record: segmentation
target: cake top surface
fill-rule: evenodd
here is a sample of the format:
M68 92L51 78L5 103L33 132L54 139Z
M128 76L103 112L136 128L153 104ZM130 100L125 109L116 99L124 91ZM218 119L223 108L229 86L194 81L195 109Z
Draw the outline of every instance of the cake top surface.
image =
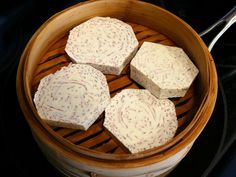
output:
M177 47L167 46L160 44L149 42L144 42L134 58L131 62L132 67L133 66L154 82L158 86L163 89L184 89L189 88L194 79L199 72L195 65L192 62L188 56L182 48Z
M138 42L131 26L117 19L108 17L94 17L75 27L70 31L69 37L65 49L69 56L76 62L81 63L85 63L101 65L108 65L114 67L118 67L123 64L124 60L137 48Z
M173 138L177 128L177 119L174 104L170 100L166 99L158 99L154 96L147 90L143 89L126 89L115 95L111 100L111 102L105 110L105 117L104 126L118 138L132 153L136 153L142 151L165 144L167 142L172 138Z

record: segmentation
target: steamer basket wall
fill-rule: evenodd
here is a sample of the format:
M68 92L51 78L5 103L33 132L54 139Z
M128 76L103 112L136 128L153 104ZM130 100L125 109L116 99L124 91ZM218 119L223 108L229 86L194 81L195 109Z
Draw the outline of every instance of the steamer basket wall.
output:
M210 118L215 104L217 93L217 76L214 62L207 48L204 43L198 35L188 24L169 12L161 8L145 2L132 0L120 1L122 0L99 0L80 3L54 15L40 27L30 40L23 53L19 64L17 76L17 94L22 110L35 138L42 151L51 163L60 171L65 175L76 176L111 176L123 177L152 175L154 176L165 175L175 167L187 153L204 128ZM200 72L197 78L187 93L183 98L176 99L172 99L176 106L179 126L176 136L168 144L139 153L133 154L129 153L126 148L113 137L102 125L104 115L101 116L89 130L85 132L76 130L55 127L51 127L41 120L38 115L32 100L33 96L41 78L56 71L62 67L67 65L70 61L64 50L69 31L75 26L95 16L108 16L120 19L131 25L139 41L140 45L145 41L157 42L167 45L177 46L182 47L198 68ZM112 97L117 92L125 88L142 88L129 78L129 67L126 67L120 76L106 75Z

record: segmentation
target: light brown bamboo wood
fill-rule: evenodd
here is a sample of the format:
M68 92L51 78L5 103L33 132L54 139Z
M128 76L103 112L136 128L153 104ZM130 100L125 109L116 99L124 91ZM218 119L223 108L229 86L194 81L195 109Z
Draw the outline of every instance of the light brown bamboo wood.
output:
M217 93L217 76L214 62L205 45L198 35L190 26L174 15L167 11L156 6L141 1L127 0L100 0L81 3L56 14L41 26L31 39L26 47L19 64L17 75L17 93L20 105L27 121L38 141L46 147L48 151L53 152L67 158L72 159L77 162L95 167L112 169L133 168L148 166L152 164L158 163L175 155L183 149L192 145L203 129L209 120L215 104ZM125 147L102 126L103 116L100 117L90 129L86 132L82 131L48 126L38 115L32 100L34 93L37 88L40 79L51 73L55 72L62 67L67 65L70 61L64 50L69 30L86 20L95 16L108 16L117 18L131 24L136 35L141 45L143 41L149 41L161 43L167 45L175 45L183 48L201 72L187 93L183 98L176 99L172 99L176 106L176 110L178 117L179 127L176 135L173 140L162 146L139 153L135 154L130 154ZM120 76L106 75L112 97L123 88L142 88L129 77L129 67L126 67Z

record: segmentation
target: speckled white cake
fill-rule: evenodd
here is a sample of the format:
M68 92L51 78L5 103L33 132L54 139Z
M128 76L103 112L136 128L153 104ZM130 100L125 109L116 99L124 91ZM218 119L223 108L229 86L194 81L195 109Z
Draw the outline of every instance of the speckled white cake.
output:
M177 47L167 46L160 44L148 42L144 42L143 44L131 62L131 78L148 90L157 97L160 98L183 97L191 85L197 75L199 71L187 55L182 49Z
M162 145L166 143L173 138L177 129L178 125L175 108L174 104L170 100L166 99L158 99L154 96L146 89L127 89L123 90L112 98L110 103L105 110L105 117L104 126L121 142L133 153L139 152L155 147Z
M51 74L43 78L40 82L37 92L35 93L34 100L39 116L49 124L53 126L72 128L86 130L90 127L104 110L110 101L110 96L108 87L105 76L99 71L92 67L88 65L80 64L70 64L69 66L65 67L53 74Z
M138 42L133 31L131 26L117 19L108 17L95 17L73 28L70 32L68 40L66 45L65 50L70 57L73 62L78 63L85 63L91 65L105 74L110 74L119 75L127 64L128 64L133 57L137 50L138 46Z

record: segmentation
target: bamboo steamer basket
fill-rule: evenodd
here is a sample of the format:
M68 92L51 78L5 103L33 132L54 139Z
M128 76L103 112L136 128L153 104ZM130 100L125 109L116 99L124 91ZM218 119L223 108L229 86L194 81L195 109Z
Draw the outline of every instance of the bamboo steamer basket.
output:
M54 15L39 28L28 43L22 55L18 68L16 85L18 98L21 108L30 127L34 137L46 158L62 173L67 176L110 176L114 177L143 176L165 176L181 161L191 148L194 142L200 134L209 120L215 105L217 94L217 76L214 62L205 44L194 30L182 20L171 13L161 8L151 4L140 1L130 0L98 0L80 3ZM178 46L184 49L198 68L200 72L198 76L187 93L183 98L172 99L176 107L176 112L178 116L178 129L174 139L162 146L150 149L143 152L132 154L114 137L102 126L104 114L86 131L75 130L66 128L52 127L42 121L38 115L32 99L41 78L60 69L62 67L67 65L70 61L64 50L69 31L75 26L95 16L108 16L120 19L132 26L140 45L145 41L161 43L165 45ZM113 96L122 89L129 88L141 88L138 84L131 80L129 76L129 66L127 66L120 76L106 75L111 95Z

